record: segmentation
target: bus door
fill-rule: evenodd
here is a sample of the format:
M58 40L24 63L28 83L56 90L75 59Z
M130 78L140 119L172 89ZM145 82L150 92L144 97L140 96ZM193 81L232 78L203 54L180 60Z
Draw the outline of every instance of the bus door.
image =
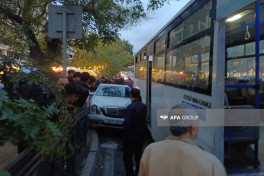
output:
M264 74L264 69L259 67L264 60L264 56L260 52L260 43L264 43L263 30L261 36L260 25L263 25L263 18L261 21L260 17L264 18L264 3L255 2L232 14L225 19L226 33L226 58L225 93L225 106L229 109L254 109L263 108L264 102L259 100L264 96L264 92L259 92L259 87L263 87L263 80L259 77ZM249 159L245 156L248 150L253 150L253 159L251 163L256 167L259 165L258 156L259 127L237 126L230 127L225 127L224 135L225 145L225 156L225 165L228 166L234 164L234 162L238 162L236 158L240 157L241 163ZM250 144L254 144L254 148L250 149ZM262 12L260 11L260 7L262 8ZM239 157L237 153L239 153Z

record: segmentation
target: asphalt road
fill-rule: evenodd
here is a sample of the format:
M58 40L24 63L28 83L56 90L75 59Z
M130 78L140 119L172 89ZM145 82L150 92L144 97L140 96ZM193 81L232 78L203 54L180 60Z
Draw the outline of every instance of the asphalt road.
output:
M97 160L94 176L125 176L125 170L123 160L122 146L123 140L123 131L119 129L101 128L96 128L95 130L97 131L99 138L99 154ZM152 138L150 136L146 136L144 142L143 147L143 151L146 146L152 142L153 142Z
M123 134L122 130L115 129L101 128L97 128L96 130L98 134L99 138L99 154L97 160L94 176L125 176L125 172L124 167L122 156L123 156L122 151L122 140Z

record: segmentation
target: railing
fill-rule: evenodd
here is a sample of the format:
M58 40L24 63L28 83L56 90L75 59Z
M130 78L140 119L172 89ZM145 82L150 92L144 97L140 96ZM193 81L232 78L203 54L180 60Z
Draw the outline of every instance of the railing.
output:
M69 143L74 144L76 140L83 141L83 137L80 134L79 129L75 128L70 131L66 130L62 130L65 132L67 131L71 136L65 146L64 151L65 149L66 158L54 159L51 160L48 155L44 160L40 159L35 152L31 151L31 152L26 151L26 150L22 152L19 156L9 163L3 170L7 171L13 176L74 176L78 174L82 165L83 161L86 157L91 144L91 135L89 134L89 130L85 130L86 132L86 139L84 144L83 142L81 148L72 155L72 151L70 151L69 147ZM82 124L86 125L87 123Z

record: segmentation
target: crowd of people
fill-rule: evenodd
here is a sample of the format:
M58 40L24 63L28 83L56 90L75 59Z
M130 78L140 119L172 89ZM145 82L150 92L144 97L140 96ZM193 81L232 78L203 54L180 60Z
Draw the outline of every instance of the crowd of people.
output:
M120 73L116 75L112 78L110 80L108 76L100 76L102 77L97 76L95 77L91 75L87 72L76 72L73 70L69 70L68 72L68 76L67 78L63 77L58 78L58 83L62 85L63 87L69 83L73 83L79 86L81 86L80 87L84 93L82 94L85 94L80 97L84 100L76 102L79 103L79 107L83 105L82 103L84 102L87 103L91 100L91 96L90 92L95 92L97 88L101 83L108 84L113 84L128 85L131 89L134 87L134 83L132 79L130 77L126 82Z
M67 80L66 79L61 77L61 78L58 79L58 82L63 85L67 84L69 82L75 82L86 88L91 91L94 92L98 86L102 83L109 84L113 84L128 85L131 89L134 87L134 83L132 79L130 77L126 80L122 77L120 73L116 75L110 79L109 76L100 76L102 77L97 76L95 77L91 75L87 72L76 72L73 70L69 70Z
M89 126L88 121L89 111L87 105L89 98L89 92L94 91L101 83L110 84L126 84L131 88L130 95L132 103L127 108L124 120L124 129L123 158L126 174L128 176L140 175L139 176L183 175L201 176L205 175L218 176L225 176L226 172L220 161L213 155L203 150L195 141L198 135L199 128L197 124L189 123L184 126L177 124L170 124L171 135L162 141L149 144L143 153L143 144L144 138L147 133L146 116L147 118L147 106L141 102L140 90L134 87L132 78L128 78L127 83L119 74L110 79L109 76L95 77L86 72L81 73L68 70L68 78L59 78L58 82L63 90L62 94L65 100L75 108L74 112L76 115L76 123L74 131L71 136L73 141L80 144L80 149L74 154L74 169L78 170L83 162L87 151L85 151L87 143L86 138ZM33 98L40 106L44 106L53 100L46 99L38 85L31 85L23 84L16 89L23 97L28 99ZM176 111L186 115L188 107L180 105L172 108L171 113ZM20 145L22 151L26 146Z
M153 143L147 146L143 154L143 145L144 137L147 133L146 119L147 113L147 109L146 105L142 103L141 99L140 90L136 88L133 88L133 84L129 78L127 83L131 88L130 96L132 103L127 108L124 123L123 161L125 166L126 176L131 176L138 175L142 176L179 175L198 175L225 176L226 174L224 167L218 159L213 155L205 151L194 141L198 135L199 127L195 124L187 124L183 126L175 124L171 124L170 130L172 135L168 137L163 141ZM94 86L101 84L99 83L116 84L125 84L123 79L118 75L109 80L107 76L94 78L87 73L83 73L76 79L75 72L70 79L68 76L69 83L65 85L65 88L68 102L74 103L80 106L86 102L82 97L85 89L89 90ZM181 105L172 108L171 113L175 111L185 114L188 108ZM78 84L83 89L73 91L73 84ZM85 130L81 126L80 129Z

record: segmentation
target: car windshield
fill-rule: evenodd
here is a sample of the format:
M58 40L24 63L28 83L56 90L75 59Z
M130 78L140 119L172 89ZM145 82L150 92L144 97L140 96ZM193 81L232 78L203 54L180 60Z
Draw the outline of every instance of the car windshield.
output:
M96 93L96 96L103 96L120 97L130 97L129 95L130 91L131 90L127 87L109 86L103 86L99 87Z

